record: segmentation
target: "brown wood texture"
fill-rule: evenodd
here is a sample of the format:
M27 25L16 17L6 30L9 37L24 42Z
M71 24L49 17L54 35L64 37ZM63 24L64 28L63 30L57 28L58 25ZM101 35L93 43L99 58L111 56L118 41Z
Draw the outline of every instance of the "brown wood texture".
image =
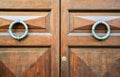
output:
M117 18L106 21L110 26L112 32L111 33L110 37L105 40L101 41L99 41L92 36L91 31L92 26L96 21L89 19L82 18L79 16L106 16L104 17L111 16L120 16L120 4L119 6L120 1L118 0L61 0L61 44L61 77L119 77L120 75L119 69L120 65L119 66L119 61L120 53L119 55L120 47L120 34L119 36L120 28L120 18ZM101 26L96 29L97 32L106 32L106 30L104 26Z
M35 76L39 77L43 76L41 77L50 77L51 70L50 67L51 69L51 64L50 60L51 62L50 51L51 53L50 48L44 48L40 47L34 48L35 47L31 48L28 47L28 48L23 47L25 48L18 47L16 48L12 47L10 48L0 48L0 60L1 66L0 77L7 77L7 75L7 74L11 74L12 71L13 76L10 76L8 75L10 77L35 77ZM5 68L7 69L4 69Z
M52 8L52 4L51 6L52 2L53 4L52 0L1 0L0 3L0 9L18 9L16 10L20 9L24 9L27 10L32 9L34 10L39 9L43 9L41 10L47 9L47 10Z
M90 33L91 31L92 25L97 21L92 20L79 17L80 16L97 16L95 17L100 16L105 16L107 18L110 16L120 16L120 13L116 12L118 13L110 12L111 13L102 12L91 12L91 10L88 14L88 12L77 12L73 11L75 12L70 12L70 17L69 15L70 19L69 23L70 21L70 27L69 25L70 29L69 31L73 33L73 32L76 33ZM115 18L105 21L106 22L109 24L112 31L113 32L120 32L119 29L120 31L120 25L119 21L120 23L120 18ZM101 25L100 27L96 27L98 28L96 29L100 31L100 29L102 33L102 30L106 29L104 28L105 27Z
M120 7L119 2L119 0L114 0L116 1L110 0L88 0L90 1L86 0L74 0L76 1L72 0L66 0L66 6L67 6L69 10L79 10L77 9L86 10L84 9L92 10L96 9L97 10L101 9L108 10L118 10L119 8L117 7ZM73 6L73 4L74 4L74 5Z
M14 39L9 35L8 30L9 24L14 21L8 19L0 18L0 77L59 77L59 3L60 5L59 0L1 0L0 3L0 16L41 16L38 18L32 19L24 21L28 25L29 29L29 32L27 37L19 41ZM22 25L19 26L15 27L13 31L17 32L17 33L25 31L24 30Z
M14 12L8 11L10 12L0 12L0 16L32 16L30 17L35 16L39 16L39 18L34 18L23 21L28 25L30 33L31 32L50 32L50 28L51 30L50 25L51 25L50 20L51 16L50 13L52 12L48 11L45 11L41 12L37 11L39 12ZM0 20L0 24L1 22L0 27L0 32L7 32L8 29L11 22L15 21L13 20L12 20L4 18L1 17ZM16 31L22 31L24 30L21 30L25 28L21 25L17 24L19 26L14 27L13 30Z
M70 77L119 77L120 75L120 69L119 71L120 65L120 48L90 48L83 47L79 48L70 48Z

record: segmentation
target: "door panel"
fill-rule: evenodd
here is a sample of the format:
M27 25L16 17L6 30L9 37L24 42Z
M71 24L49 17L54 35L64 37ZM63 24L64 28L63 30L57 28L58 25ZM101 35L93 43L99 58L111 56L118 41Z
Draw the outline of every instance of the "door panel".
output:
M78 10L78 9L82 10L87 9L88 10L92 10L97 9L95 10L104 9L106 10L111 9L118 10L119 8L117 7L120 7L119 2L119 0L114 0L116 1L110 0L88 0L90 1L86 0L74 0L76 1L72 0L67 0L64 2L62 2L67 4L64 6L68 7L69 10ZM74 4L74 5L73 6L73 4Z
M0 77L59 77L59 0L39 0L35 1L27 0L22 1L16 0L10 1L12 0L8 0L4 1L1 1L3 4L0 5ZM28 25L28 35L24 39L18 40L15 39L11 37L8 31L10 24L16 20L20 20L24 22ZM15 24L13 28L12 27L12 31L16 36L21 35L23 34L25 30L22 24ZM8 7L7 5L8 3Z
M112 33L116 33L120 31L120 27L119 24L120 26L119 20L120 22L120 13L118 12L112 12L112 11L108 13L109 12L103 11L105 12L99 11L86 11L88 12L79 11L77 12L73 11L71 12L71 11L69 12L70 16L69 16L70 18L69 23L70 21L69 29L70 27L69 32L72 33L90 33L91 31L92 25L96 22L100 20L103 21L107 22L110 26L111 30ZM99 27L98 25L96 32L105 32L104 28L105 30L104 26Z
M16 48L12 47L8 48L9 47L5 48L0 48L0 57L1 73L0 71L1 77L7 77L5 76L14 77L35 77L33 76L42 77L50 77L50 73L51 57L50 58L51 53L50 48L46 47L47 48L39 47L32 47L34 48L27 47L21 48L23 47L18 47Z
M116 0L117 1L109 0L88 0L62 0L61 3L62 4L61 7L61 77L118 77L120 76L119 67L119 61L120 53L119 55L120 47L120 38L119 40L120 34L120 23L119 25L120 17L120 7L118 3L120 3L120 1ZM98 21L103 21L107 23L110 27L111 32L109 37L105 40L97 40L97 39L93 37L92 30L93 25ZM96 32L98 36L103 36L106 34L107 30L105 26L105 25L100 23L100 24L97 25L95 32Z
M120 75L120 69L119 71L120 65L119 65L120 63L120 51L119 53L120 49L118 48L102 48L98 47L100 48L90 47L80 47L76 48L72 47L74 48L71 47L69 53L70 51L70 67L69 65L70 71L70 77L119 77Z
M7 12L0 12L0 23L1 21L0 27L0 31L3 32L7 32L10 24L11 23L16 20L21 20L25 22L29 27L29 32L50 32L51 31L50 26L51 28L50 24L51 25L50 21L51 15L51 11L47 11L37 12L28 11L24 12L18 12L20 11L14 12L9 12L11 11ZM22 26L18 26L20 25L16 26L12 29L15 31L17 30L18 31L23 31L25 30L21 30L25 28Z
M6 10L10 9L8 10L13 9L17 9L15 10L22 9L26 9L24 10L33 9L44 9L42 10L46 9L49 10L47 9L51 9L52 5L51 7L51 0L1 0L0 3L0 9L8 9Z
M9 25L16 20L21 20L25 22L28 26L29 30L28 36L26 37L29 37L24 39L18 44L21 45L29 45L31 43L33 46L33 44L37 44L40 43L38 44L44 45L45 43L42 43L43 42L45 41L46 39L48 42L46 42L47 45L50 45L50 41L49 43L51 35L52 31L51 33L51 27L52 29L51 24L52 24L50 20L51 16L51 11L36 12L28 11L23 12L23 11L14 12L8 11L10 12L0 12L0 21L1 19L0 30L1 42L0 44L3 45L14 45L18 43L20 41L17 41L10 37L12 36L9 36L8 29L9 29ZM24 32L24 28L21 24L17 24L17 26L14 26L12 30L13 30L14 33L18 33L19 31L19 34L23 34L20 32ZM40 41L36 41L40 38L44 40L44 41ZM38 42L37 43L33 43L34 42ZM31 40L32 42L30 42Z

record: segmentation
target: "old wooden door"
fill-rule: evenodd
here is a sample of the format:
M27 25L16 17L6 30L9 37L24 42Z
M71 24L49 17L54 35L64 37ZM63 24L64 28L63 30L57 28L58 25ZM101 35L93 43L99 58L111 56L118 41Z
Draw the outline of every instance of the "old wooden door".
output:
M61 0L62 7L61 8L61 53L61 77L120 77L120 0ZM94 24L97 23L99 24L96 24L96 28L95 32L101 37L101 35L104 37L102 34L107 31L108 34L110 29L106 30L105 26L109 25L111 31L110 35L106 40L102 40L100 41L93 37L92 30L93 24ZM106 23L99 23L97 22L102 22L101 21Z
M0 77L59 77L59 0L0 0ZM23 35L24 31L26 31L19 21L22 21L28 26L28 32L27 37L24 38L20 40L20 39L17 40L10 36L9 31L8 33L9 26L11 23L16 22L16 19L18 22L12 26L14 26L15 27L11 28L12 33L15 33L14 36L18 37L19 33L20 34L19 38L20 37Z

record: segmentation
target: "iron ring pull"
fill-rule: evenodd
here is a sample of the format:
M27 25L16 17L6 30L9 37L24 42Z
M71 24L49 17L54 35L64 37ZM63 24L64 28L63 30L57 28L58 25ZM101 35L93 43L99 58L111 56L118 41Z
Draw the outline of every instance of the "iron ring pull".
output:
M104 21L97 21L92 27L92 35L98 40L103 40L107 39L110 35L111 31L110 26ZM98 36L95 31L96 26L100 25L98 24L104 24L105 25L107 29L107 33L102 37Z
M20 20L16 20L12 22L9 27L9 32L10 36L17 40L20 40L24 38L28 35L28 27L26 23ZM12 29L14 25L15 27L15 24L22 24L24 26L25 30L24 34L19 36L13 34Z

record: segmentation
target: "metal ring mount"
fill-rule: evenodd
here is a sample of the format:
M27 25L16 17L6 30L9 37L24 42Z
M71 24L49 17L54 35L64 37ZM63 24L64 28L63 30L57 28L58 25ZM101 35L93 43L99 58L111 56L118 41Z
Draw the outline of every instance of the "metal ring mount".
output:
M28 27L26 23L22 21L18 20L16 20L12 22L9 27L9 31L10 37L11 35L14 39L19 40L23 39L24 38L28 35ZM17 36L13 34L12 29L14 25L15 27L15 24L21 24L25 27L25 31L23 35Z
M110 35L111 30L109 25L104 21L97 21L92 27L92 34L95 38L99 40L103 40L107 39ZM98 36L95 31L96 26L100 25L98 24L104 24L105 25L107 29L107 33L102 37Z

